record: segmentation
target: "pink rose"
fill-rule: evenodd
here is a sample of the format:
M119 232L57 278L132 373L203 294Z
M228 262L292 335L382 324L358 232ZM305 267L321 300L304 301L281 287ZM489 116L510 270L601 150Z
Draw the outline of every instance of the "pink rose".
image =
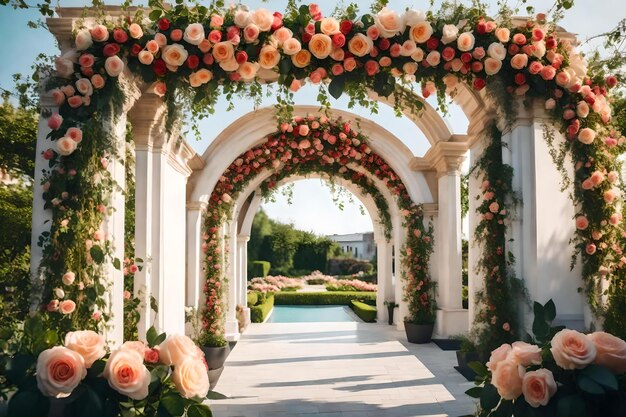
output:
M576 225L577 229L582 230L588 229L587 228L589 224L588 219L584 216L579 216L577 217L576 218Z
M516 400L522 393L522 389L523 377L525 372L524 368L512 361L508 360L499 362L492 374L492 384L496 387L499 394L504 400Z
M90 30L91 37L94 41L99 42L104 42L108 40L109 38L109 32L107 28L103 25L99 24Z
M112 77L116 77L120 75L124 68L124 62L118 57L120 56L115 55L106 59L105 64L105 69L108 75Z
M144 36L143 35L143 31L141 27L141 26L136 23L132 23L129 27L129 33L132 39L139 39Z
M62 346L56 346L42 352L37 359L36 372L37 387L45 395L51 397L61 398L69 396L72 392L86 376L87 372L85 366L83 357L78 353Z
M251 12L250 16L251 22L255 24L261 31L266 32L270 31L272 25L274 21L274 17L273 17L272 13L265 9L261 8Z
M201 397L205 397L209 389L209 380L207 370L202 359L197 357L186 357L182 362L176 365L172 374L172 379L177 389L183 398Z
M63 121L63 117L57 113L54 113L48 120L48 127L53 130L58 130L60 127Z
M201 354L194 343L189 337L182 335L171 335L163 342L159 346L161 362L166 365L179 365L187 357L200 357Z
M72 313L75 311L76 305L74 301L70 300L65 300L59 303L59 311L63 314L67 315Z
M524 68L528 65L528 55L524 54L515 54L511 59L511 66L515 69L520 70Z
M606 332L594 332L587 336L595 345L597 354L593 363L599 365L604 366L612 372L619 375L626 373L626 341L623 340Z
M87 368L91 367L94 362L106 355L105 344L105 340L103 336L91 330L86 330L84 331L76 331L67 333L64 344L68 348L78 353L83 357L85 365Z
M555 77L556 73L556 69L552 66L548 65L542 68L541 73L540 72L541 76L544 80L551 80Z
M537 369L539 370L529 372L524 375L522 386L522 392L527 403L533 407L546 406L557 390L557 385L551 371L547 369Z
M492 372L494 372L498 364L506 359L508 355L511 350L511 344L504 344L499 347L493 351L491 353L489 360L486 365L488 369Z
M244 40L249 43L255 42L258 38L260 33L260 31L257 25L253 24L250 24L245 27L243 32L244 34Z
M564 369L582 369L594 361L596 357L596 348L593 342L586 335L574 330L565 329L558 332L553 338L551 342L551 352L558 366Z
M119 349L122 350L133 351L137 353L143 358L145 353L146 349L148 349L144 342L140 341L127 341L122 344Z
M220 15L215 14L211 16L210 22L210 26L215 28L219 28L224 24L224 20L222 16Z
M133 350L127 350L119 349L111 354L106 364L103 375L108 381L110 387L121 394L129 397L135 400L142 400L148 396L148 389L151 378L150 373L143 363L143 356Z
M145 362L155 364L159 362L159 350L155 348L149 349L151 348L147 348L144 352L144 358Z
M512 348L509 354L509 359L518 364L525 367L529 366L532 364L537 365L541 364L541 349L539 346L526 343L521 341L517 341L512 344Z
M91 82L94 88L96 89L100 89L104 87L105 83L105 81L103 77L99 74L94 74L91 78Z

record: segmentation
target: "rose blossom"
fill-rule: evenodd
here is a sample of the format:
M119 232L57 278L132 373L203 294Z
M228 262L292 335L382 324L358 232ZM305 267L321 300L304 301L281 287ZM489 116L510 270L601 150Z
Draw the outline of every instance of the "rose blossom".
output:
M105 345L105 340L103 336L91 330L86 330L82 331L76 331L67 333L64 344L68 348L78 353L83 357L85 365L88 369L97 360L102 358L106 354Z
M194 357L186 357L182 362L176 365L172 375L172 379L181 396L185 398L200 397L205 397L209 389L209 380L207 370L205 364L201 359Z
M87 96L91 96L93 93L93 87L89 79L85 78L78 79L75 84L77 91L83 95Z
M475 43L475 39L474 35L470 32L464 32L458 36L457 43L457 47L460 51L465 52L469 51L474 47Z
M502 344L501 346L491 352L489 360L486 364L487 368L492 372L494 372L498 364L506 359L508 355L511 350L511 344Z
M293 32L289 29L285 27L280 28L274 32L273 36L276 40L277 41L279 46L283 46L284 42L293 37Z
M584 216L577 216L575 221L577 229L582 230L588 229L587 228L589 224L588 219Z
M274 46L270 45L265 45L261 50L258 58L258 62L261 68L267 69L271 69L278 65L280 58L280 54Z
M524 368L512 361L508 360L499 362L492 374L492 384L496 387L499 394L504 400L516 400L522 393L522 389L523 377L525 372Z
M623 340L606 332L595 332L588 335L587 337L592 341L596 348L597 354L593 363L605 367L615 374L620 375L626 373L626 341Z
M244 39L246 42L251 43L255 42L258 38L260 33L260 30L258 26L252 23L245 27L243 31ZM220 32L215 31L218 33Z
M109 38L109 34L108 30L104 25L98 24L91 29L90 32L92 39L97 42L104 42L108 40Z
M79 31L78 31L76 35L75 42L76 49L80 51L85 50L92 46L93 42L92 36L88 30L84 29Z
M74 272L69 271L65 273L62 278L62 282L66 285L70 285L74 282L75 278L75 276Z
M213 46L212 54L216 61L221 62L228 61L234 57L234 49L232 43L227 41L223 41L218 43Z
M143 35L143 31L141 27L141 26L136 23L132 23L129 27L129 33L131 38L135 39L139 39L144 36Z
M79 353L62 346L56 346L40 353L37 359L36 372L37 388L45 395L51 397L61 398L69 396L72 392L86 376L87 372L85 366L83 357Z
M348 48L349 52L358 57L362 57L370 53L373 46L373 41L368 37L361 33L357 33L348 43Z
M537 365L541 364L541 350L539 346L526 343L525 342L517 341L512 344L512 348L509 354L509 359L518 364L526 367L532 364Z
M245 62L239 66L238 71L244 81L249 81L254 79L260 67L259 63Z
M194 343L189 337L182 335L171 335L163 342L159 346L161 362L166 365L173 365L175 366L181 363L187 357L192 357L199 358L201 354Z
M292 56L296 54L301 51L301 44L299 40L295 38L291 38L287 39L283 42L282 46L283 52L287 55Z
M540 406L546 406L557 390L557 386L552 373L550 370L544 368L529 372L524 375L522 386L522 392L527 403L531 406L536 408Z
M505 59L507 53L506 49L502 43L496 42L492 42L489 46L487 50L487 55L488 55L493 58L499 60L504 60L504 57Z
M178 67L184 64L188 57L188 52L182 45L178 44L164 46L161 57L167 65Z
M120 75L124 68L124 63L117 55L106 58L105 65L105 69L108 75L112 77L116 77Z
M249 11L244 9L239 9L235 11L234 18L234 22L237 27L242 28L246 27L250 22L251 16Z
M266 32L270 30L274 19L272 13L265 9L261 8L251 12L250 17L251 22L258 26L260 30Z
M320 22L320 29L322 33L329 36L340 33L340 27L339 23L335 18L331 17L326 17L328 18L323 18Z
M76 58L76 53L68 52L60 56L55 59L55 69L59 76L63 78L69 78L74 72L74 65Z
M410 28L409 33L409 39L417 43L424 43L431 37L433 33L433 29L430 23L426 21L421 21L416 24Z
M524 68L528 65L528 55L524 54L515 54L511 59L511 66L515 69L520 70Z
M574 330L565 329L558 332L553 338L551 342L551 351L557 365L564 369L580 369L584 368L595 360L596 356L596 348L594 344L586 335Z
M378 28L381 37L386 38L392 38L397 34L404 30L405 25L399 15L394 11L390 10L386 7L383 7L374 17L375 26Z
M83 98L80 96L76 95L68 98L67 102L70 107L73 108L77 108L83 105Z
M589 128L582 128L578 134L578 140L583 143L589 145L594 142L596 133L593 129Z
M60 127L63 121L63 117L57 113L55 113L49 118L47 123L49 128L53 130L58 130Z
M143 356L133 350L128 350L120 349L113 352L106 363L103 375L108 381L110 387L121 394L129 397L135 400L142 400L148 396L148 388L151 378L150 373L143 363Z
M73 153L77 148L77 142L68 136L64 136L56 141L56 148L58 153L63 156L67 156Z
M443 44L448 44L452 42L458 38L459 29L454 25L452 24L447 24L443 26L442 32L442 36L441 40Z
M502 43L507 43L510 39L510 31L509 29L504 27L499 27L501 28L496 29L495 34L496 38Z
M332 39L327 35L318 33L318 34L313 35L309 43L308 48L313 55L319 59L323 59L328 57L332 51Z
M441 56L439 52L437 51L431 51L426 57L426 61L429 65L433 67L437 66L440 62Z
M81 129L74 127L67 129L65 136L69 137L70 138L77 143L80 143L82 140L82 135L83 137L82 131Z
M76 307L76 305L74 301L70 300L65 300L59 303L59 309L62 314L70 314L74 312Z
M585 248L585 252L589 255L594 255L597 249L596 245L592 243L588 243Z
M147 348L144 342L140 341L126 341L120 346L119 350L132 351L136 352L137 353L143 358L145 352Z
M148 51L147 50L143 50L138 54L138 58L141 63L145 65L150 65L152 64L154 59L154 55Z
M485 59L484 64L484 68L487 75L493 75L499 72L502 66L502 61L500 60L489 57L489 58Z
M309 65L311 58L311 53L307 50L303 50L305 49L299 51L299 52L292 56L292 61L294 65L295 66L299 68L304 68Z

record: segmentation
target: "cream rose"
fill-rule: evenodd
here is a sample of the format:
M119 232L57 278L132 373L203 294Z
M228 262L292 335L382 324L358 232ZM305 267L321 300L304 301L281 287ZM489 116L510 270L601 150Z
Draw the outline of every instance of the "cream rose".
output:
M271 12L266 9L263 8L255 10L253 13L252 11L250 18L251 22L258 26L260 30L266 32L270 30L273 22L273 16Z
M362 57L369 54L373 46L373 40L361 33L356 33L348 43L348 48L349 52L358 57Z
M143 356L133 350L126 350L120 349L113 352L106 363L103 375L108 381L110 387L121 394L129 397L135 400L141 400L147 397L149 384L151 379L150 373L143 363Z
M106 58L105 65L105 69L108 75L112 77L116 77L120 75L124 68L124 63L117 55Z
M386 38L391 38L404 30L405 26L403 19L394 11L391 10L384 6L374 17L375 26L378 28L381 37Z
M522 392L527 403L533 407L545 406L556 392L557 390L557 385L551 371L547 369L537 369L539 370L529 372L524 375L522 386Z
M494 372L498 364L506 359L508 355L511 350L511 344L504 344L492 351L489 360L486 365L490 371Z
M578 136L578 140L583 143L589 145L594 142L596 134L596 133L593 129L589 128L584 128L579 131Z
M510 38L510 31L508 28L504 27L500 27L496 29L495 34L496 38L502 43L506 43L509 42Z
M309 65L311 58L311 53L306 50L302 50L292 56L292 62L296 67L300 68L304 68Z
M91 367L94 362L102 358L106 354L105 345L105 339L102 335L90 330L83 331L76 331L68 333L65 338L65 346L70 349L78 353L83 357L85 365L87 368Z
M240 74L242 79L246 81L250 81L254 79L260 67L259 63L245 62L238 67L238 73Z
M147 347L144 342L140 341L127 341L122 344L119 349L121 350L132 351L137 352L143 359Z
M65 347L60 346L56 346L40 353L37 359L36 370L36 376L37 386L44 395L51 397L61 398L69 396L72 392L86 376L87 372L85 366L83 357L78 353Z
M551 342L551 352L558 366L564 369L582 369L594 361L596 357L596 348L593 342L586 335L574 330L565 329L558 332L553 338Z
M77 32L75 40L75 45L77 50L82 51L87 49L93 45L93 40L89 31L84 29Z
M515 54L511 59L511 64L512 68L519 70L523 69L524 68L528 65L528 55L524 54Z
M460 34L457 39L457 48L461 51L465 51L463 52L469 51L474 48L475 43L475 39L474 35L470 32L465 32L461 34Z
M235 25L241 28L243 28L247 26L250 22L251 18L250 12L248 10L242 9L237 9L234 15L234 21Z
M87 78L82 78L78 80L77 80L75 84L76 88L78 92L85 96L91 96L93 93L93 86L89 79Z
M484 64L484 68L487 75L492 75L497 74L500 70L502 66L502 61L490 57L485 59Z
M320 23L320 29L322 33L330 36L335 34L340 33L340 27L339 23L335 18L331 17L326 17L328 18L323 18Z
M454 41L458 38L459 29L455 25L451 24L445 24L442 30L442 36L441 40L443 44L448 44Z
M292 56L296 54L301 51L302 48L299 40L295 38L290 38L286 40L285 40L283 44L282 45L283 52L287 55Z
M136 23L132 23L129 27L129 33L131 38L135 39L139 39L144 36L143 35L143 31L141 27L141 26Z
M522 393L522 386L525 369L512 361L504 360L499 363L492 374L492 383L496 388L501 397L506 400L516 400Z
M201 23L194 23L187 26L184 33L183 38L188 43L195 45L199 45L205 37L205 33L204 28Z
M164 47L161 56L165 63L169 65L177 67L183 65L188 57L188 52L183 45L177 44L172 44Z
M55 59L55 68L58 75L63 78L69 78L74 72L74 65L77 60L77 55L74 51L70 51Z
M508 359L514 362L525 367L529 366L532 364L537 365L541 364L541 350L539 346L526 343L521 341L517 341L512 344L512 349L508 355Z
M261 68L267 69L271 69L277 66L280 60L280 54L277 49L273 46L269 45L265 45L261 50L259 54L258 62Z
M77 143L71 137L65 136L56 141L56 145L57 151L61 156L67 156L73 153L77 148Z
M218 62L227 61L234 57L234 49L233 44L227 41L223 41L215 44L212 50L212 55Z
M603 366L610 370L612 372L619 375L626 373L626 341L623 340L606 332L595 332L588 335L588 338L592 341L596 348L597 354L593 363Z
M487 55L495 59L502 61L506 56L507 51L503 44L502 44L498 42L494 42L489 45L487 52Z
M403 20L404 20L405 25L411 27L415 25L420 22L424 21L426 19L426 15L420 10L413 9L409 9L404 12Z
M74 272L69 271L65 273L62 278L62 282L66 285L72 285L75 279L75 275Z
M310 51L316 58L320 59L324 59L328 57L332 51L332 42L331 38L327 35L323 34L316 34L312 36L308 46Z
M417 43L424 43L431 37L433 33L433 29L430 23L426 21L422 21L410 27L409 34L409 38L413 41Z
M200 353L193 341L189 337L182 335L172 335L159 345L160 357L161 362L166 365L179 365L187 357L200 358Z
M205 397L209 389L209 382L207 370L204 362L200 359L192 357L186 357L181 363L176 365L172 374L172 379L178 391L184 398Z

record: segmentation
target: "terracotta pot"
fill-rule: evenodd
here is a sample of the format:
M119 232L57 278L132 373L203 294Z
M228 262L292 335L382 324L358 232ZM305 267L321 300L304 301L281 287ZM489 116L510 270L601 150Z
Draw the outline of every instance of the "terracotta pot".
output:
M410 343L423 344L428 343L431 341L434 328L434 324L417 324L405 321L404 324L407 339Z
M205 346L201 347L210 370L218 369L223 367L224 363L230 352L230 347L228 345L221 347L215 347Z

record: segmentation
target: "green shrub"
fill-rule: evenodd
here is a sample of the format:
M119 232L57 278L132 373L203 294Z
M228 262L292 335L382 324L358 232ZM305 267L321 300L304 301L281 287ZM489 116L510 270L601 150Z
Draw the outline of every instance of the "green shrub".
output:
M262 323L266 318L272 309L274 305L274 297L272 294L268 294L260 304L250 307L251 322L256 323Z
M250 277L253 278L258 277L262 277L262 278L266 277L269 273L271 266L270 262L266 261L253 261L251 267L251 271Z
M350 306L351 308L359 318L366 322L375 322L377 314L377 309L370 305L357 301L352 300Z
M275 305L344 305L349 306L352 300L358 300L370 305L375 305L376 301L376 292L311 292L307 293L299 292L294 293L290 292L282 292L275 294Z
M357 274L362 271L365 275L369 275L373 273L374 265L369 261L365 260L361 260L353 258L334 258L329 260L329 265L328 269L330 275L348 275Z
M247 306L250 307L257 305L259 301L259 295L257 292L253 291L247 293Z

